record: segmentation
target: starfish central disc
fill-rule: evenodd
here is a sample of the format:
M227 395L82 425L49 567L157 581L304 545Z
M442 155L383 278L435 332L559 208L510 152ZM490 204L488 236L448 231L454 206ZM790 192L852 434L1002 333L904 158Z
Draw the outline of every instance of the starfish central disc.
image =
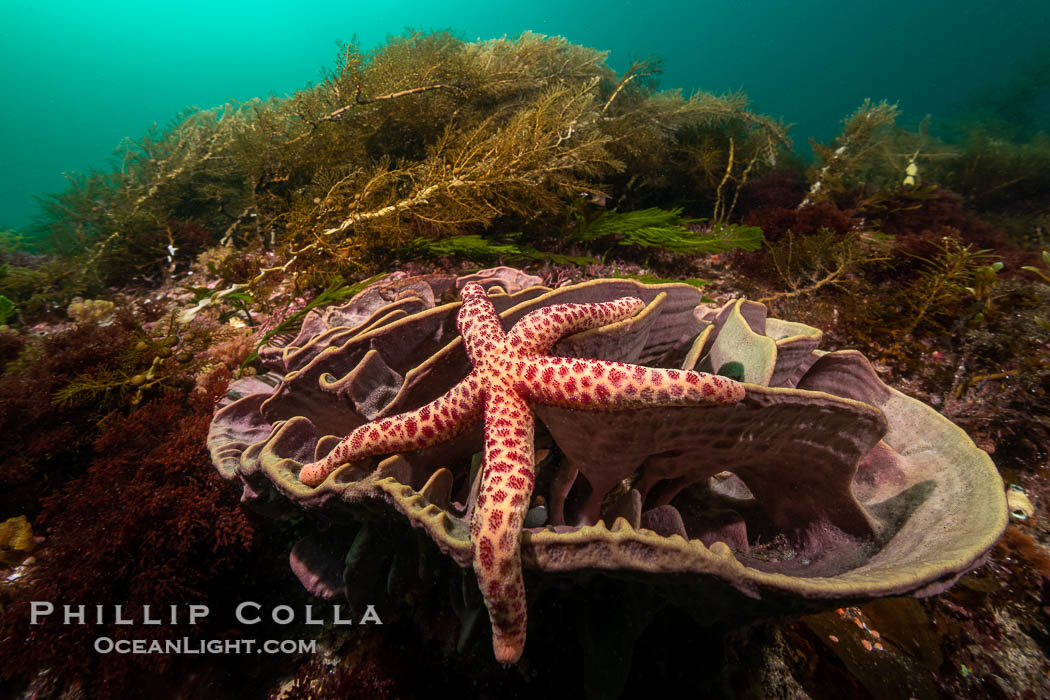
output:
M532 405L538 403L591 411L626 410L652 406L735 403L744 397L744 387L733 380L699 372L651 368L603 360L549 356L548 351L564 335L627 319L644 307L640 299L627 297L604 303L558 304L526 314L507 334L481 284L464 285L457 325L474 370L451 390L419 409L358 426L322 460L303 466L299 478L305 485L319 485L337 466L371 456L418 449L450 439L478 420L484 420L484 451L480 480L470 525L474 569L492 622L494 655L503 663L516 663L523 651L526 629L526 603L521 569L520 546L522 527L535 484Z

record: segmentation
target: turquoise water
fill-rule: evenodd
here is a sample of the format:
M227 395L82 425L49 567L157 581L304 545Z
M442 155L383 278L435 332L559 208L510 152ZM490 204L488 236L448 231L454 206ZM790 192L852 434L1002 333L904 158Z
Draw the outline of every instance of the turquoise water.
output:
M849 2L759 0L671 2L572 2L541 0L503 5L476 1L451 3L417 2L251 2L36 2L0 0L0 229L25 227L37 210L33 197L64 188L63 173L107 168L110 154L123 138L141 136L154 121L164 125L186 106L210 107L234 99L287 94L319 78L323 69L333 65L337 42L357 37L366 49L407 28L452 30L464 39L489 38L531 30L610 51L609 64L622 72L634 58L658 55L665 60L661 87L718 92L746 90L757 110L791 122L795 146L803 152L810 137L825 141L835 135L839 122L867 97L900 102L905 125L932 113L935 130L975 110L990 118L1004 115L1027 129L1050 123L1050 2L1007 0Z

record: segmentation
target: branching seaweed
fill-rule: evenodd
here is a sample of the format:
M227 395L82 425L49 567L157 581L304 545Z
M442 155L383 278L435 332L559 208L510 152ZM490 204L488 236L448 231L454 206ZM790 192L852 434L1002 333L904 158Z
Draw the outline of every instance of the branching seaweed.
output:
M911 337L921 324L943 328L942 318L950 315L950 310L969 295L968 289L981 267L987 265L991 251L974 249L971 245L963 245L953 236L944 236L931 256L913 256L922 263L921 272L903 295L903 302L909 311L909 321L905 327L895 332L895 342L885 353L886 357L898 356L902 343Z
M118 408L125 402L136 406L148 396L172 391L205 365L204 353L210 347L232 336L236 332L227 326L205 330L198 328L188 329L178 322L177 313L173 312L169 317L166 325L149 334L137 326L135 332L139 339L135 344L129 347L112 363L78 375L54 393L53 400L57 405L66 407L96 403L101 411Z
M777 244L767 244L778 276L788 289L757 300L763 303L803 296L815 293L826 287L843 285L847 278L869 263L884 261L888 259L886 250L888 237L872 232L851 231L843 235L826 228L821 228L817 234L798 236L789 230Z
M809 192L800 204L799 208L824 199L834 193L843 191L861 181L865 171L871 168L873 162L882 161L890 141L889 137L899 113L899 108L884 101L875 104L867 98L859 109L846 119L840 135L829 144L824 145L813 142L812 146L818 162L817 172Z
M366 53L354 42L339 46L335 65L320 83L289 96L186 111L168 124L120 147L112 171L73 176L66 191L47 198L39 231L62 256L83 256L78 270L95 285L137 278L146 281L167 277L211 243L263 245L300 269L328 260L332 269L369 270L374 257L414 240L487 235L494 230L550 230L582 194L595 200L616 200L618 209L631 210L674 200L715 214L716 231L728 222L737 189L788 145L785 126L749 111L745 97L654 91L659 61L639 60L620 77L605 64L606 54L559 38L526 33L517 38L466 43L445 32L410 32ZM755 239L729 229L711 239L722 238ZM669 241L641 241L638 245L663 245Z

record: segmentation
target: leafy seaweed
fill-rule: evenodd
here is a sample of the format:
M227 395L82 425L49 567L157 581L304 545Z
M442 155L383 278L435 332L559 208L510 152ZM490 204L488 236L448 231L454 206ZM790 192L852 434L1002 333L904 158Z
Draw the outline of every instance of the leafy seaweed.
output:
M18 313L14 303L9 299L6 296L0 295L0 326L5 325Z
M1021 269L1035 274L1045 283L1050 284L1050 262L1050 250L1044 250L1041 253L1041 260L1048 271L1044 271L1034 266L1022 266Z
M599 262L593 258L567 255L538 250L530 246L514 243L497 243L478 235L465 235L435 240L418 237L405 247L404 252L410 256L444 256L461 258L478 261L488 261L496 259L515 261L527 260L548 262L565 265L587 265Z
M762 230L756 227L733 224L721 224L704 233L693 233L685 227L691 224L702 223L705 219L682 218L682 208L667 210L653 207L646 209L623 213L608 211L581 227L571 238L582 242L599 243L663 250L676 254L693 255L722 252L735 249L757 250L763 242Z

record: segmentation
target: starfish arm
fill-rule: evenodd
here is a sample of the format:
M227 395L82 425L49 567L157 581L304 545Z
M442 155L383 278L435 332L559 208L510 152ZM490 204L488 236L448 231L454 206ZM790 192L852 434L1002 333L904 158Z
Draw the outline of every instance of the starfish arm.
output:
M443 395L418 409L367 423L354 429L323 459L303 466L298 477L302 483L312 486L318 485L340 465L375 455L415 450L442 442L456 435L480 417L483 404L481 388L473 372Z
M522 526L535 482L533 445L534 425L531 409L525 401L511 392L492 392L486 399L484 465L471 527L474 569L488 609L493 631L493 646L496 658L503 664L514 663L520 658L526 638L526 603L521 566L520 545Z
M303 467L299 478L305 485L318 485L339 465L374 455L419 449L451 438L483 415L485 439L483 467L471 517L470 538L474 569L489 612L495 656L504 664L516 663L524 649L527 619L520 550L523 523L535 483L533 444L534 420L530 404L535 402L585 410L615 410L657 405L681 405L734 402L744 398L744 386L726 378L686 370L658 369L593 359L551 357L545 354L563 335L627 318L643 307L642 301L629 297L598 304L561 304L527 315L507 334L482 286L471 283L461 289L462 306L456 319L473 371L450 391L420 409L371 422L354 430L323 459Z
M624 363L582 358L538 357L523 365L515 390L532 402L585 410L614 410L656 405L694 405L700 403L724 404L740 401L746 393L742 384L727 378L706 373L685 370L650 368Z
M457 327L463 339L465 349L472 363L476 367L484 362L484 358L507 353L507 338L495 309L481 285L476 283L468 283L461 291L462 305L457 317Z
M609 302L595 303L568 303L549 306L529 313L516 323L508 335L508 341L513 349L526 354L541 354L551 349L557 341L566 335L629 318L644 307L642 300L635 297L624 297Z

